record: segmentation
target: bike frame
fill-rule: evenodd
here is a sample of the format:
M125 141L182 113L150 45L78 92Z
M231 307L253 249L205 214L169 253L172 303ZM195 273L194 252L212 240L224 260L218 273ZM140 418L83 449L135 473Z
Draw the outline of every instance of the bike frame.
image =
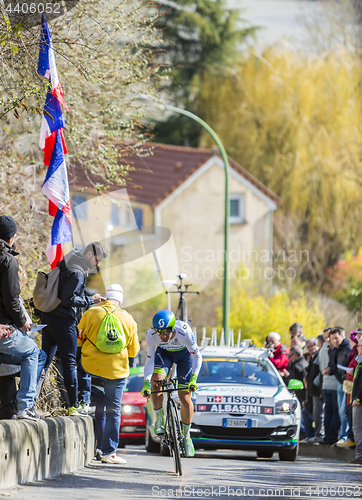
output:
M163 439L163 445L168 447L170 454L174 459L175 471L180 477L182 474L182 470L181 457L184 456L183 450L182 437L183 439L180 421L177 408L172 393L177 390L177 379L170 379L169 381L165 380L161 381L162 389L159 391L152 391L151 394L160 393L166 393L167 396L165 427L165 433Z
M185 297L183 296L186 294L195 294L199 295L199 291L191 291L187 289L193 285L189 284L183 284L182 279L183 281L184 277L181 273L177 276L180 281L178 285L176 284L173 286L177 286L177 291L166 291L166 294L173 293L177 293L180 295L179 300L178 307L175 315L177 320L178 319L182 321L188 322L187 306Z

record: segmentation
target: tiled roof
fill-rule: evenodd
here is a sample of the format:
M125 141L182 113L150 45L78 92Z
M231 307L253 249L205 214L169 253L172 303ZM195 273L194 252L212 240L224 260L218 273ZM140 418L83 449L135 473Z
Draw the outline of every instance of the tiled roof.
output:
M218 155L218 149L208 149L192 148L161 144L148 144L152 149L152 155L144 157L134 154L127 159L135 169L127 177L132 180L127 182L127 192L131 199L151 205L155 207L170 194L209 159L213 156ZM70 189L77 189L87 187L87 192L96 193L92 183L102 182L93 176L91 180L81 167L72 164L69 171ZM229 165L278 205L282 204L280 198L235 162L229 158Z

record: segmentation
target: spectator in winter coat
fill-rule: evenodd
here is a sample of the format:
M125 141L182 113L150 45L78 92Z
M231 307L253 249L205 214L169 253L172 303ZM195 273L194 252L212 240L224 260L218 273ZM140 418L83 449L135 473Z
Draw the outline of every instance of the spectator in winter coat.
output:
M267 337L267 347L272 350L269 356L270 361L272 362L282 377L284 377L287 373L288 366L289 362L289 358L288 356L289 352L289 348L282 344L280 335L276 332L270 332Z
M326 368L330 365L330 357L333 357L335 348L331 342L329 335L331 328L326 328L323 332L323 336L325 341L319 352L319 369L322 376L322 391L324 402L324 420L325 436L321 444L331 445L338 441L338 434L340 426L340 420L338 408L338 400L337 396L338 382L337 378L333 375L327 375L325 372Z
M320 377L318 356L319 356L318 344L316 338L312 337L306 341L306 346L310 355L310 359L307 370L307 375L305 380L306 390L307 390L305 407L302 412L302 423L308 436L312 435L308 441L318 443L324 438L323 411L323 399L320 382L319 381ZM312 426L314 420L314 430Z
M21 365L20 385L16 398L17 402L18 418L23 419L37 420L39 418L34 408L34 402L39 374L43 367L45 359L44 354L27 334L31 328L30 323L27 318L25 309L20 297L20 287L18 271L18 262L16 258L18 254L15 250L14 242L17 231L16 221L8 215L1 215L0 220L0 323L8 326L7 333L2 332L0 339L0 364L13 365ZM2 382L3 394L12 388L8 384L13 384L13 380L5 378ZM38 367L38 357L40 362Z
M350 334L350 342L352 349L346 361L346 366L350 369L347 371L346 380L350 382L348 384L353 385L354 371L357 365L356 358L358 354L358 346L357 348L358 341L362 336L362 332L352 331ZM349 448L355 446L354 434L353 434L352 411L352 401L351 397L352 389L350 392L346 392L346 414L348 425L348 432L347 430L348 439L342 443L337 445L339 447L345 447Z
M354 377L351 397L352 401L352 412L353 430L356 446L355 453L355 457L350 463L362 465L362 337L358 341L357 350L358 348L358 354L356 358L357 366L354 373Z
M346 371L337 367L337 365L346 366L346 361L349 355L351 348L349 340L345 338L345 330L341 327L334 327L330 332L330 339L335 348L334 356L331 360L330 367L326 369L326 374L334 374L339 382L337 392L339 413L341 422L341 427L338 444L342 443L348 439L348 424L345 411L346 403L346 393L343 392L343 382L346 377Z
M303 382L306 377L307 367L308 367L308 363L304 357L303 352L301 347L291 347L289 356L291 363L289 373L289 379L295 379L299 380ZM303 389L297 392L297 396L301 404L305 401L306 393L305 387Z
M47 355L46 369L49 367L56 351L61 361L64 379L64 383L69 399L69 415L81 415L86 413L78 402L78 385L76 364L77 344L77 314L79 308L87 308L94 304L98 304L106 300L98 294L91 296L85 295L86 280L89 270L97 268L102 260L107 257L108 253L104 246L98 242L92 242L85 249L83 253L79 252L76 248L69 252L59 264L60 272L58 298L62 301L52 312L42 313L42 322L47 325L43 330L42 341L42 347Z

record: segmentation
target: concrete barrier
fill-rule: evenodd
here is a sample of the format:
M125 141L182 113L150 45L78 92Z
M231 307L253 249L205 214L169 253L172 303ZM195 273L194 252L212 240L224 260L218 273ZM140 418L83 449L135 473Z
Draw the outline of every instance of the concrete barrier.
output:
M47 418L36 421L21 420L17 421L7 420L0 421L0 487L3 488L27 482L40 480L71 472L85 466L94 458L94 437L93 422L90 416L84 417L67 417Z
M299 451L299 455L304 456L316 458L322 458L340 460L346 462L355 458L355 452L353 449L345 448L340 448L334 445L333 446L319 445L315 445L307 443L300 443Z

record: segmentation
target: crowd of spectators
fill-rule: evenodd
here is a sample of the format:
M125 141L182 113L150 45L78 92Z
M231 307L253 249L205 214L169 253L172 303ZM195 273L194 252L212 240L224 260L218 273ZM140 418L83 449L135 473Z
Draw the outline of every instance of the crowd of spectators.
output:
M362 328L351 332L347 339L343 328L339 326L326 328L321 335L305 338L301 323L294 323L290 328L290 348L282 343L280 335L275 332L271 332L266 339L266 346L269 350L269 357L286 383L293 378L303 382L304 388L296 393L302 408L301 429L300 442L306 442L316 445L335 445L342 448L355 448L355 458L350 462L356 464L362 464Z

